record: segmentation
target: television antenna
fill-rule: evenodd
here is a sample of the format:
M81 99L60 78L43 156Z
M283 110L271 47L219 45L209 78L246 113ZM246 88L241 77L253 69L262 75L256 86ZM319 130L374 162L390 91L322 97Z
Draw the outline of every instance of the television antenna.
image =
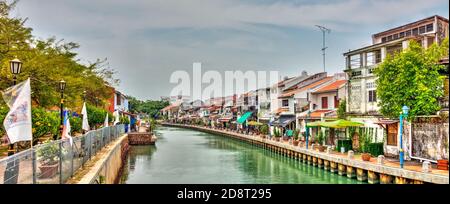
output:
M325 73L326 65L325 61L326 57L326 49L329 47L326 47L325 42L325 35L326 33L330 33L331 31L332 30L323 26L317 25L315 26L317 27L322 31L323 35L323 46L321 50L322 50L323 56L323 68Z

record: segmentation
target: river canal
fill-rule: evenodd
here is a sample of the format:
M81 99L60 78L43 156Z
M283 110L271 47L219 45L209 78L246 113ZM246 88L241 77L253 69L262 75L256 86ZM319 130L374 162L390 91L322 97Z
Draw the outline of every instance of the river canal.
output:
M288 184L356 184L361 182L303 163L251 145L244 142L222 136L185 129L169 127L159 127L157 131L158 140L155 146L132 146L130 150L127 163L120 183L133 184L237 184L273 184L277 183Z

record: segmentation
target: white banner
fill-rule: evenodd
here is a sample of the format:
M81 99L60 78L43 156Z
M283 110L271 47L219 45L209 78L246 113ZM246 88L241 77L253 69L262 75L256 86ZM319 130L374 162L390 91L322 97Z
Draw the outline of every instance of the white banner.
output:
M89 131L90 129L90 127L88 121L88 117L87 112L86 103L84 103L83 106L81 114L83 115L82 122L82 129L86 131Z
M113 113L114 121L114 125L115 125L120 122L120 115L119 110L117 110Z
M106 113L106 115L104 123L104 127L108 127L109 126L108 113Z
M9 88L5 90L2 94L4 100L10 109L3 122L4 127L7 133L7 135L11 144L22 141L32 141L32 130L31 107L31 94L30 79L27 80Z

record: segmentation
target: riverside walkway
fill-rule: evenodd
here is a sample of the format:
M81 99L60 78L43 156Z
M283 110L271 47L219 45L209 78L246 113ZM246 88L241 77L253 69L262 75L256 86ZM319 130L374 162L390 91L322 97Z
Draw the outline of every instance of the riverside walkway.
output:
M313 150L311 145L307 150L304 145L295 146L286 141L281 140L277 141L259 136L242 134L237 132L221 129L216 129L202 126L168 123L162 123L163 126L167 126L187 128L235 138L279 153L286 156L295 158L302 162L308 163L315 166L352 178L374 184L378 183L387 184L391 183L400 184L420 184L424 183L449 184L449 174L448 170L440 170L432 168L427 172L423 172L421 163L413 161L407 161L403 169L400 166L398 160L386 159L382 162L378 162L377 158L373 158L369 161L363 161L357 153L353 156L334 151L320 152L317 150Z

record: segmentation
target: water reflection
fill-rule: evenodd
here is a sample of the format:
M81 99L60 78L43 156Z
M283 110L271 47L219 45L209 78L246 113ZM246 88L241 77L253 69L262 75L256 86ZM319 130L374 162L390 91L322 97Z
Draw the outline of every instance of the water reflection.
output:
M157 130L158 138L156 146L133 146L130 151L125 176L121 179L128 183L303 183L307 184L346 183L362 183L355 180L334 174L287 157L282 156L271 151L234 139L185 129L161 127Z

